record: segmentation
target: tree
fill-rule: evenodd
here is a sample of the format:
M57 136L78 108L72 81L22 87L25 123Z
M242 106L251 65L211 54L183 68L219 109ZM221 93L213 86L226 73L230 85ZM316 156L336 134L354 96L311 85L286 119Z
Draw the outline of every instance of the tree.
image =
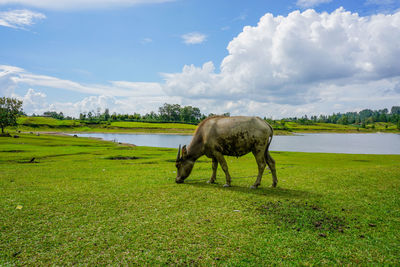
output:
M107 108L106 108L103 115L104 116L104 120L107 121L110 119L109 109Z
M61 120L65 119L64 114L62 112L58 113L54 111L47 111L43 113L43 116L48 117L50 117Z
M80 113L79 118L81 120L85 120L86 118L86 113L84 112L85 113Z
M180 109L181 122L182 121L188 123L193 123L198 122L201 118L201 113L199 108L190 106L184 106L184 107Z
M163 121L179 121L180 117L181 106L178 104L170 104L166 103L161 107L159 107L159 112L160 116Z
M93 115L93 114L90 110L87 115L87 116L90 122L91 121L92 121L94 116Z
M4 134L4 128L8 126L12 126L17 125L16 119L22 112L22 101L18 100L19 99L2 97L0 99L0 126L2 130L2 134Z
M400 114L400 106L392 106L391 110L391 114Z

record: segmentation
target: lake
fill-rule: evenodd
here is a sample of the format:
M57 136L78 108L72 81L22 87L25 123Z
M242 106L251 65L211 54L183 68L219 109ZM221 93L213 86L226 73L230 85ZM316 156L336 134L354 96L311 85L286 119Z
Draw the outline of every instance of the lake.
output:
M274 151L313 152L336 153L367 154L400 154L400 134L377 133L365 134L307 133L305 134L297 134L289 136L274 136L270 149ZM193 136L187 135L157 134L125 134L103 133L79 133L78 136L85 137L94 137L117 142L134 144L140 146L162 147L171 148L176 148L180 145L189 144Z

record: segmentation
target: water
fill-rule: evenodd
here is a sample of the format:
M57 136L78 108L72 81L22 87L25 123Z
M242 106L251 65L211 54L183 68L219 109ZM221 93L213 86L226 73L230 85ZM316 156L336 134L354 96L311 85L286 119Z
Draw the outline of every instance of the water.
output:
M274 136L270 149L274 151L317 152L335 153L370 154L400 154L400 134L382 134L378 133L366 134L324 134L298 134L291 136ZM189 144L193 136L188 135L150 134L123 134L102 133L76 134L85 137L95 137L107 140L133 144L140 146L162 147L171 148L176 148L181 144Z

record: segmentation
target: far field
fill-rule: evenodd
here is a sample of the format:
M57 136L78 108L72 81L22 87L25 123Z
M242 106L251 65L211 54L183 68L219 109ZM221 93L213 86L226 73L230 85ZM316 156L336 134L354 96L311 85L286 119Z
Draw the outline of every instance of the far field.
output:
M18 120L18 127L9 128L12 130L18 129L23 132L71 132L103 132L126 133L169 133L192 134L196 128L196 125L180 123L159 123L137 122L127 122L123 121L94 123L87 123L76 120L58 120L53 118L41 117L20 117ZM285 122L283 125L279 120L272 125L275 130L275 134L285 135L294 132L316 132L339 133L358 133L381 132L400 132L395 124L389 123L378 123L367 125L364 129L356 125L347 125L324 123L316 123L309 125L304 125L293 122Z
M77 120L58 120L53 118L43 117L21 117L17 119L18 125L17 129L21 131L34 131L76 132L108 132L131 133L171 133L192 134L196 127L196 125L180 123L156 123L134 122L103 122L99 124L95 123L84 123Z
M400 155L363 155L271 152L277 163L278 188L270 188L271 175L266 171L260 188L254 191L248 187L254 182L257 169L254 158L250 155L237 159L233 157L227 158L232 178L232 188L223 188L224 174L218 169L217 184L211 186L205 182L211 174L211 161L207 158L200 158L184 185L174 183L176 149L123 146L115 143L83 138L28 134L21 133L19 138L0 137L0 266L25 265L35 266L50 265L221 265L259 266L282 265L398 265L400 261Z

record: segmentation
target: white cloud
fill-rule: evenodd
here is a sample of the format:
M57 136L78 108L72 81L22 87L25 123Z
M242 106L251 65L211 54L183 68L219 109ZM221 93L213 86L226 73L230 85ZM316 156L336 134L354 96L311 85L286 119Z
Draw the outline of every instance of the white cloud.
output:
M188 33L181 36L182 39L185 44L198 44L202 43L206 40L207 36L204 34L196 32L190 32L192 33Z
M15 5L17 4L26 6L30 6L38 8L63 10L66 9L93 9L115 7L127 7L136 5L141 4L146 4L161 3L174 1L176 0L94 0L32 0L0 0L0 5L7 5L11 4Z
M4 65L0 65L0 95L7 96L11 95L15 89L16 85L12 79L16 74L24 70L22 69L17 67Z
M13 97L17 97L23 101L23 110L28 114L42 114L47 111L51 111L62 112L66 115L71 115L75 117L79 117L79 113L92 111L96 112L100 108L103 112L107 108L112 108L114 109L119 106L118 100L116 98L102 95L98 96L92 96L86 97L81 100L74 103L68 102L57 102L49 103L48 100L47 95L39 91L35 91L31 87L23 97L14 94Z
M142 44L148 44L153 42L154 41L150 38L143 38L141 41Z
M248 26L229 43L227 55L218 68L211 62L207 62L200 67L192 65L183 67L182 73L162 73L165 83L146 83L126 81L114 81L104 84L83 84L54 77L30 73L20 68L9 66L0 66L0 91L8 94L21 86L34 88L37 92L42 88L60 89L93 95L74 103L61 103L47 99L46 103L51 103L66 114L75 114L99 106L104 108L107 104L111 111L144 113L157 110L164 102L198 106L203 113L219 113L230 112L234 115L249 115L270 116L277 118L292 116L313 115L359 110L365 108L378 109L400 104L400 56L400 12L387 15L381 14L368 17L362 17L341 8L331 13L318 13L314 10L296 11L284 16L264 15L256 26Z
M213 86L218 83L218 75L214 73L215 68L212 62L207 62L200 68L198 68L193 65L189 66L185 65L181 73L166 73L162 74L165 79L165 86L164 88L169 95L183 95L188 98L197 98L198 96L206 98L211 98L223 92L218 92Z
M111 112L116 110L116 109L120 104L117 98L109 96L100 95L98 96L91 96L83 98L82 100L74 103L69 102L65 103L58 102L54 103L50 106L49 105L49 110L52 110L72 115L75 117L78 117L80 113L92 111L97 112L99 108L102 112L107 108L111 110Z
M157 111L159 106L166 102L171 103L181 103L181 97L169 96L164 92L161 84L148 82L112 81L106 84L83 84L76 82L55 77L30 73L23 69L14 66L0 65L0 94L6 96L17 97L24 101L23 109L29 114L35 113L40 114L47 110L61 112L65 114L77 117L82 112L87 112L93 110L109 108L111 112L124 113L130 113L139 112L143 114L153 111ZM45 94L41 92L43 89L50 90L63 90L72 91L81 94L88 94L92 96L82 97L82 100L75 102L61 102L57 99L50 99ZM16 89L23 90L21 89L27 86L31 87L23 97L15 94Z
M31 113L40 114L48 110L48 105L46 97L47 98L46 94L39 92L37 92L31 88L29 88L25 96L19 98L24 101L23 102L23 109L25 112L28 111Z
M24 9L20 10L14 10L2 12L0 12L0 26L2 26L19 29L24 29L25 27L33 25L35 21L45 19L46 17L44 14Z
M298 0L296 3L297 6L304 8L308 8L317 6L324 3L328 3L332 1L333 0Z
M111 113L116 112L116 113L131 114L135 113L145 114L151 111L158 112L158 107L162 106L165 102L170 103L180 103L182 99L173 97L161 96L122 97L117 97L102 95L88 96L76 102L68 102L50 101L45 94L37 90L29 89L27 93L22 97L14 94L12 96L23 100L23 110L28 114L42 114L46 111L50 111L63 112L64 115L72 116L78 118L80 113L87 112L97 112L99 108L102 113L107 107Z
M9 95L13 92L16 87L21 85L25 85L36 88L39 87L43 87L55 89L61 89L80 93L98 95L126 97L135 97L149 95L165 95L164 91L159 83L136 82L116 81L110 81L109 84L84 84L51 76L30 73L21 68L5 65L0 65L0 89L2 94Z
M171 95L180 95L194 99L217 98L221 100L230 100L238 103L253 102L296 106L311 105L322 110L333 109L335 102L343 102L348 110L359 106L372 107L378 102L383 105L385 100L388 105L399 103L400 96L398 92L390 89L391 97L387 97L385 92L397 84L400 77L400 38L400 12L390 15L381 14L369 17L362 17L341 8L331 13L318 13L312 9L303 12L295 11L284 17L267 14L261 18L257 26L246 26L240 34L230 42L227 48L229 53L223 60L218 74L212 62L205 63L202 67L185 66L181 73L164 74L166 92ZM293 108L289 112L301 112ZM366 94L374 97L365 98ZM361 98L365 104L360 103ZM244 106L244 112L248 109Z

